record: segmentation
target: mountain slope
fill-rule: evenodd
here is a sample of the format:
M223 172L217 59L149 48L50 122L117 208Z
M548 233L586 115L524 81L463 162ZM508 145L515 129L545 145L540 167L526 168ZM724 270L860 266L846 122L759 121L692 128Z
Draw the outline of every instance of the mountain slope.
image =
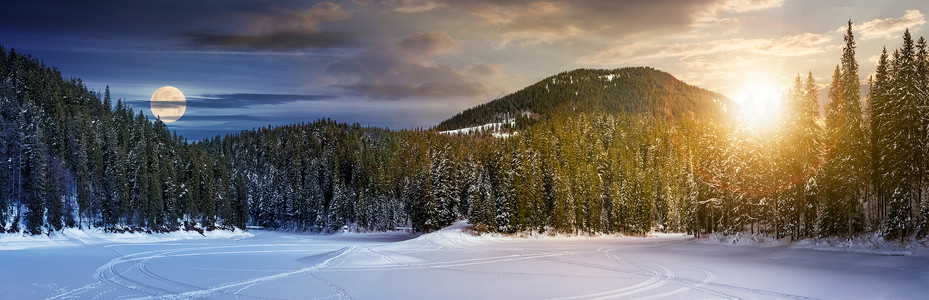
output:
M685 83L664 72L648 67L632 67L610 70L580 69L561 73L547 78L516 92L495 100L470 108L439 124L435 129L441 131L470 127L497 121L506 115L512 116L525 112L531 112L547 118L561 110L595 110L608 113L671 113L675 116L689 116L702 119L715 119L726 118L724 112L726 107L731 105L732 101L723 95Z

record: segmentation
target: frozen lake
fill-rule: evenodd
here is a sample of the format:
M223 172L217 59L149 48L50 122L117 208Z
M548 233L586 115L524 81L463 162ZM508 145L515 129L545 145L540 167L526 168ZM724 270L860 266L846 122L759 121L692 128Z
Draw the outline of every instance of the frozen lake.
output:
M645 238L605 237L601 238L523 239L473 237L453 228L417 237L401 233L314 235L253 231L251 237L220 238L126 243L95 243L0 251L0 299L94 299L133 298L288 299L466 299L511 298L531 299L692 298L832 298L923 298L929 294L929 260L924 256L892 256L875 254L707 244L679 234Z

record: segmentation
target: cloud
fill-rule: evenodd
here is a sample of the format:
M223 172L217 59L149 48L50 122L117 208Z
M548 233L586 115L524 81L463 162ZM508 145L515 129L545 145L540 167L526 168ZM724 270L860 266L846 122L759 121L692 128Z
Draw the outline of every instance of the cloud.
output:
M440 7L444 6L444 3L428 0L384 0L379 3L389 8L393 11L403 13L416 13L429 11Z
M248 33L257 34L267 34L279 32L303 32L307 33L318 32L318 24L325 22L336 22L348 20L352 18L352 13L344 10L339 5L329 2L319 2L311 7L303 9L274 9L272 14L261 14L249 16L243 24L242 29Z
M153 109L161 108L166 109L172 109L177 108L186 107L186 103L184 102L166 101L153 101L155 102L150 102L150 107Z
M204 108L241 108L262 105L275 105L293 102L304 101L315 101L332 100L338 98L338 96L330 95L314 95L292 94L270 94L248 93L231 93L229 94L207 94L196 97L189 98L187 102L187 107Z
M488 93L488 86L480 75L494 76L499 73L490 65L473 65L460 69L437 61L437 59L455 51L459 44L445 32L432 32L430 33L417 33L402 39L392 44L384 44L373 46L353 56L329 64L324 70L324 74L333 77L338 87L366 96L379 99L390 100L409 98L434 98L473 97Z
M924 16L919 10L907 10L903 16L897 18L875 19L858 25L857 28L852 28L861 34L861 40L880 38L889 39L900 37L906 29L921 25L926 23ZM845 33L846 27L843 27L838 30Z
M648 1L623 1L600 0L596 1L561 2L549 1L530 1L526 3L488 4L474 5L471 9L471 14L480 18L486 23L499 26L492 34L499 40L497 47L504 47L510 44L527 45L558 42L578 37L615 39L651 33L671 32L685 29L695 23L696 19L694 13L713 1L707 0L686 1L686 2L666 0Z
M357 92L364 95L387 100L401 100L407 97L428 97L437 98L460 97L467 97L476 96L484 94L486 90L482 85L475 83L453 84L425 83L412 85L367 84L356 84L339 86L346 89Z
M351 34L339 32L276 32L263 35L237 35L199 32L201 33L187 33L182 35L193 45L200 47L214 47L235 50L287 50L310 49L326 48L350 46L355 46L359 44Z
M667 44L659 42L646 42L620 46L581 57L578 62L586 64L601 64L616 65L653 62L661 59L674 58L682 60L705 56L732 54L737 55L752 54L776 57L792 57L809 55L825 52L837 47L834 42L834 37L829 33L823 34L803 33L778 38L766 39L743 39L739 38L696 42Z
M758 11L782 7L784 0L723 0L710 3L702 9L695 12L697 21L694 25L698 27L703 27L720 26L711 30L716 34L722 33L719 31L725 31L730 34L738 30L736 25L742 21L740 15L745 13Z
M187 98L185 105L188 109L193 108L226 109L244 108L262 105L276 105L294 102L305 101L316 101L333 100L340 97L333 95L314 95L292 94L271 94L249 93L230 93L226 94L206 94ZM132 100L125 102L133 107L148 109L153 103L148 100ZM154 102L158 107L171 108L179 106L180 104L169 102Z
M554 43L577 38L603 38L614 39L653 34L685 31L707 20L714 20L721 14L742 13L780 7L785 0L693 0L689 1L667 0L640 1L636 0L595 0L577 1L555 0L524 0L502 1L478 0L392 0L380 2L395 11L402 8L406 12L436 10L440 8L465 12L479 19L478 26L491 26L488 36L494 40L498 49L511 45L526 45Z
M245 51L254 50L291 50L354 46L357 42L351 33L324 31L318 27L322 23L347 21L352 18L353 13L345 10L339 5L329 2L320 2L308 8L298 9L290 9L274 7L268 10L249 13L241 13L241 17L237 18L236 27L232 32L218 32L214 30L191 31L180 34L192 45L196 47L211 47Z
M464 71L468 74L472 76L476 76L492 78L493 77L500 76L501 74L497 69L489 65L481 63L477 63L466 67Z
M228 0L219 5L206 1L185 1L181 10L178 1L150 1L142 5L137 1L84 1L49 0L40 2L18 1L0 3L0 33L10 32L57 38L62 42L87 41L96 48L121 46L122 49L148 49L152 48L178 50L199 49L203 47L238 50L250 50L253 44L255 50L274 50L280 47L284 50L306 47L310 48L343 46L342 42L353 42L346 33L328 33L324 24L349 21L355 13L333 2L303 3L292 1L266 1ZM305 40L288 43L281 42L285 38Z
M425 57L431 56L447 52L455 48L457 44L446 32L432 32L430 33L417 33L403 39L398 44L400 50L409 55Z
M191 115L185 114L180 120L191 122L195 122L208 121L212 122L221 121L229 122L244 121L273 121L276 117L266 117L254 115L244 115L240 114L236 115Z
M785 0L728 0L724 1L718 2L711 6L709 10L715 13L741 13L781 7L784 1Z

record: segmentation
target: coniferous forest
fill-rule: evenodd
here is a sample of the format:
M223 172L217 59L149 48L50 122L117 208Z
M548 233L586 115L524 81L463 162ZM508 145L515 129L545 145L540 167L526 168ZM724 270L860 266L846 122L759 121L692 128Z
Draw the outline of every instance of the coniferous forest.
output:
M515 93L465 111L429 130L390 130L325 120L279 127L260 128L201 141L189 141L171 132L164 123L152 119L103 93L91 91L78 79L64 79L58 70L30 56L0 47L0 232L21 231L39 234L67 227L100 227L112 230L169 231L187 229L244 228L247 224L285 230L386 230L408 227L424 233L466 218L478 232L515 232L616 233L640 235L654 230L694 234L747 232L795 239L879 233L891 240L929 235L929 57L925 38L914 39L907 30L894 52L883 51L866 95L860 95L860 74L851 22L831 82L816 83L812 73L798 75L784 98L786 113L774 130L746 127L727 116L736 108L727 97L680 82L669 74L645 67L604 70L582 69L558 74ZM519 115L506 129L511 135L496 138L485 133L444 135L437 132L493 122ZM819 99L819 84L827 83L828 99Z

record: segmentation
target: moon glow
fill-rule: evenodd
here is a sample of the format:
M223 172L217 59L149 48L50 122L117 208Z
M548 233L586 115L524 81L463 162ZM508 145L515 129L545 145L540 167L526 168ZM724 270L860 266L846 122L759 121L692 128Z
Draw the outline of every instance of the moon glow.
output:
M151 108L152 114L163 122L168 123L176 121L182 117L186 110L186 98L180 90L171 86L165 86L156 90L151 99Z

